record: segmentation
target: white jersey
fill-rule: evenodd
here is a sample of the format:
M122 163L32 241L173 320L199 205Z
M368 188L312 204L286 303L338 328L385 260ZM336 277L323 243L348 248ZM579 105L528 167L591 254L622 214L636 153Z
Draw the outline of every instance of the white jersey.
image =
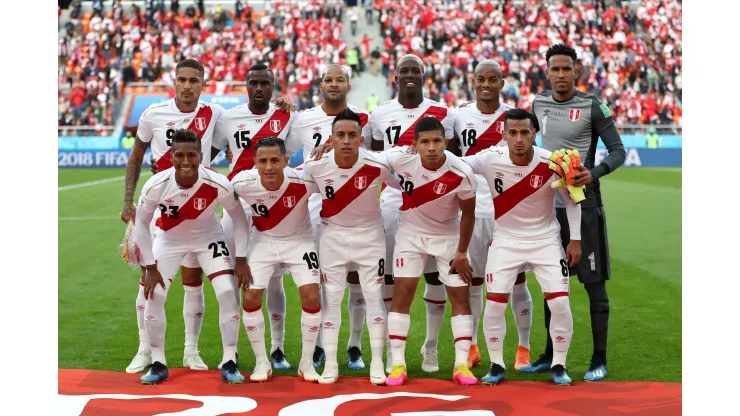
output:
M502 139L503 129L506 112L514 107L501 103L498 109L493 113L483 113L478 109L475 101L463 104L455 110L455 119L454 128L459 140L459 147L463 156L471 156L492 146L505 146L506 142ZM475 214L476 218L493 218L494 214L491 194L485 179L482 175L475 175L478 182L476 198L476 209Z
M252 207L252 222L255 229L267 237L282 239L310 234L311 230L307 204L309 195L319 192L314 181L304 179L304 174L287 166L284 170L285 180L279 189L272 191L265 188L256 169L242 171L233 178L232 182L235 192Z
M398 176L403 200L400 211L398 234L404 233L422 237L438 238L459 237L459 200L465 200L475 197L477 187L475 177L469 166L452 153L445 151L446 160L439 169L432 171L423 167L418 153L413 155L406 152L406 146L383 152L389 165Z
M423 117L432 116L440 120L445 129L445 139L452 139L454 134L454 111L441 104L426 97L418 107L408 108L403 106L395 99L386 102L374 110L370 117L369 123L372 131L373 140L383 142L385 151L394 147L412 145L414 140L414 130L418 121ZM402 203L401 191L385 188L381 195L381 205L384 210L398 211Z
M549 159L551 152L535 146L533 160L526 166L515 165L510 158L508 148L500 148L494 147L464 158L475 173L483 175L486 179L493 197L494 213L494 222L493 241L516 242L538 242L560 238L560 229L555 215L554 198L556 190L551 187L551 183L560 179L549 167ZM580 240L580 220L571 225L570 235L573 240ZM565 194L567 205L580 211L580 206L575 205L567 195L567 191L559 189Z
M206 167L210 166L212 140L215 126L225 110L219 105L206 102L201 100L194 111L186 113L179 110L175 103L175 97L166 101L150 105L140 116L137 133L137 137L143 142L150 144L152 156L157 162L157 169L161 171L173 167L170 152L173 135L177 129L188 129L194 131L201 139L203 158L201 165Z
M243 104L226 111L216 125L213 137L213 147L220 150L228 145L233 155L228 177L231 181L239 172L254 168L254 145L260 140L267 137L274 136L286 140L286 148L291 147L286 139L291 125L298 115L296 112L288 113L281 110L271 102L266 113L258 114L254 113L249 109L248 104Z
M291 153L297 152L302 149L304 162L310 160L310 155L312 150L321 144L326 143L331 135L332 124L337 114L327 114L320 105L300 113L293 123L288 134L288 141L291 147L290 149ZM369 116L367 112L351 105L347 105L349 109L358 114L361 120L362 134L365 139L368 139L371 133L368 122Z
M358 160L351 168L340 168L335 161L333 150L317 161L310 161L304 165L303 170L307 178L314 180L322 196L321 218L328 223L352 229L362 229L372 227L382 228L383 221L377 196L377 187L382 183L397 185L389 167L384 161L382 154L377 154L361 148Z
M211 169L200 166L198 172L199 178L191 188L183 188L178 185L175 178L175 167L160 172L150 178L143 187L140 199L140 208L153 213L158 208L161 212L161 216L156 219L157 237L172 242L173 245L200 241L209 239L215 235L223 232L219 220L216 215L217 205L222 205L229 210L239 206L234 198L232 185L225 176ZM236 257L242 257L246 256L246 245L237 248Z

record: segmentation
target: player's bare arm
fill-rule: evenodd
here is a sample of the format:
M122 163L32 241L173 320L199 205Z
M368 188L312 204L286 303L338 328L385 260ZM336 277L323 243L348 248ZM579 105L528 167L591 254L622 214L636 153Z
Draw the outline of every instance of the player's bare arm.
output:
M149 144L142 141L137 137L133 148L128 160L125 178L125 190L124 203L121 214L121 220L127 223L131 220L135 220L136 208L133 201L137 185L139 180L144 157Z
M474 195L472 198L458 201L461 210L460 231L460 236L456 255L451 264L450 273L456 270L464 282L469 283L473 277L472 269L467 254L468 247L472 236L475 222L475 213L476 199Z

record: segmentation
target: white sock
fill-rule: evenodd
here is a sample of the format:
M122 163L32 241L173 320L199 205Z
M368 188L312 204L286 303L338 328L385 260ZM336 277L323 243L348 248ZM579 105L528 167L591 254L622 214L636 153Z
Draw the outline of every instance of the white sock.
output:
M387 314L384 307L382 290L379 289L374 291L365 291L364 296L367 310L366 314L366 318L368 329L373 362L383 362L383 354L384 342L386 337L387 321Z
M523 283L514 285L511 297L511 304L517 328L519 339L519 345L528 349L530 348L530 335L532 324L532 310L533 304L530 292L529 292L526 281Z
M552 366L559 365L566 366L567 353L571 342L573 331L573 320L568 298L567 294L547 299L547 304L551 311L550 334L553 344L553 357Z
M311 310L303 308L301 319L302 347L302 356L300 361L312 362L316 342L322 322L321 305L317 309Z
M483 289L483 283L479 285L470 285L469 290L469 300L471 312L473 319L473 323L472 344L477 344L480 321L482 316L483 308L483 299L482 295Z
M348 306L350 321L350 334L347 348L348 347L361 347L361 338L364 325L366 310L366 301L363 295L362 289L360 284L348 284L349 288L349 293Z
M185 354L190 355L198 353L198 341L202 326L205 306L204 299L203 284L196 286L184 285L184 293L183 312L185 331Z
M405 351L406 341L410 326L410 315L391 312L388 316L388 331L391 342L393 365L406 365L405 358Z
M424 293L424 299L426 307L426 338L424 344L425 347L437 347L439 334L444 319L444 315L446 307L446 290L444 285L431 285L427 284Z
M467 361L472 340L473 326L473 315L458 315L451 318L451 325L455 348L455 367L462 365L467 365Z
M342 315L341 306L344 294L344 290L338 291L331 291L323 289L324 294L323 298L324 302L322 306L322 335L326 359L326 363L337 363L337 359L338 341L341 324Z
M231 361L236 361L235 354L236 354L237 336L239 329L239 305L236 301L235 291L237 290L236 277L232 274L225 274L217 276L211 281L219 304L219 324L222 338L223 352L222 364Z
M384 283L382 287L382 292L385 309L387 314L389 314L391 310L393 293L394 285L389 285ZM391 348L391 344L388 330L388 326L386 323L386 332L385 336L386 338L386 342L387 360L392 362Z
M316 341L316 345L315 347L321 348L323 349L322 331L323 325L323 321L320 327L318 336ZM322 305L322 310L324 306L324 302L323 287L320 287L319 292L320 302L321 307ZM322 316L323 315L323 311L322 312Z
M144 294L144 285L140 283L139 285L139 289L136 300L136 306L137 324L139 335L139 345L138 352L150 352L149 340L145 324L145 308L146 300Z
M505 313L508 303L504 298L496 297L489 295L483 319L483 330L490 359L492 363L498 364L505 368L503 356L503 349L504 339L506 332L506 324Z
M255 310L243 309L243 324L248 336L253 351L254 351L256 362L269 361L268 358L265 347L265 337L264 339L265 325L264 318L261 307Z
M270 354L279 348L285 353L284 344L285 325L286 303L286 296L283 284L283 275L280 276L273 276L268 284L266 296L266 302L268 314L270 318L271 338L271 345Z
M156 285L153 297L147 300L145 306L145 325L148 335L152 358L152 362L159 362L166 365L166 362L164 349L166 328L167 324L165 311L164 307L171 281L164 278L165 290L158 284Z

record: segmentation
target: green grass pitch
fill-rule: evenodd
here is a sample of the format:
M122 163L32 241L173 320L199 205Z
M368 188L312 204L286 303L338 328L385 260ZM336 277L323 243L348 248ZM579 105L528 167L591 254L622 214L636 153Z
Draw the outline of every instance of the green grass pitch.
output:
M681 169L623 168L603 179L602 186L608 226L613 279L607 284L611 305L609 340L609 380L681 382L681 338L682 325L681 308ZM116 252L125 228L118 217L123 199L123 169L59 169L59 187L110 178L120 179L91 186L59 191L59 240L58 367L123 371L137 351L138 339L134 306L139 274L124 264ZM424 282L422 278L411 310L412 326L407 345L407 360L410 377L450 378L454 355L449 319L450 307L440 335L440 371L432 374L422 372L419 351L425 336ZM567 364L570 376L580 381L588 366L592 350L588 299L582 285L573 278L571 300L575 329ZM181 367L184 339L182 312L183 286L176 280L167 301L168 327L166 338L167 361L171 367ZM201 357L214 370L221 358L221 344L217 317L218 306L210 283L206 283L206 309L200 343ZM300 305L297 291L291 278L284 281L288 298L285 350L292 369L274 373L295 375L300 354ZM533 297L532 361L543 351L545 340L541 289L532 275L527 281ZM507 378L513 380L549 380L549 374L521 375L512 370L517 341L516 328L511 313L507 312L507 336L505 342L505 355L509 369ZM349 321L345 294L339 358L342 375L368 376L368 371L347 370L342 351L347 346ZM247 337L242 328L239 335L240 367L245 374L252 371L254 360ZM479 329L479 342L484 364L475 368L474 372L479 378L487 372L488 358L483 335ZM367 330L363 331L362 348L369 369L370 349ZM147 179L142 175L139 190ZM266 337L269 349L269 320Z

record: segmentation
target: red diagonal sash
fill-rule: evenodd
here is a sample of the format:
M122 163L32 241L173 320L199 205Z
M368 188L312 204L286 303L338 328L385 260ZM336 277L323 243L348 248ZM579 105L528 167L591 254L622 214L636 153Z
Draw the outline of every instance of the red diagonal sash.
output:
M527 175L518 182L502 193L493 198L495 217L497 219L504 215L525 199L534 193L548 182L554 172L548 168L548 163L541 162ZM537 176L542 179L534 178Z
M448 109L444 107L431 106L421 114L400 136L398 142L393 146L400 146L413 145L414 137L414 131L417 124L422 118L429 116L433 116L442 122L448 113Z
M290 118L290 113L277 109L267 121L263 125L251 139L251 143L249 147L242 150L232 170L228 176L229 181L234 178L239 172L250 169L254 167L254 147L257 142L262 139L271 136L275 136L277 137L287 124ZM277 133L271 130L271 121L276 120L280 121L280 129Z
M285 191L268 210L268 216L262 216L257 213L252 217L254 226L261 232L270 230L275 227L291 213L298 203L307 193L305 184L291 182L288 186Z
M211 122L213 114L211 107L208 105L204 105L199 108L193 119L187 129L195 132L201 140L204 134ZM171 158L171 151L166 151L157 161L157 171L160 172L173 166Z
M173 218L163 214L156 222L156 225L163 230L167 231L179 225L186 220L193 220L197 218L215 201L218 196L218 189L206 183L202 183L199 188L188 201L187 201L177 210L177 217Z
M502 132L498 132L498 126L499 120L503 120L507 112L503 112L500 117L493 121L483 133L477 136L476 142L475 146L469 147L465 156L470 156L496 145L503 139Z
M326 198L322 200L322 208L320 214L322 218L329 218L339 213L364 192L376 178L380 176L381 170L379 167L366 164L362 167L340 188L334 192L334 199L330 199Z
M448 171L438 178L423 185L413 189L410 196L406 191L402 192L403 199L403 203L400 209L402 211L417 208L427 203L435 200L454 191L463 181L463 177L451 171Z

